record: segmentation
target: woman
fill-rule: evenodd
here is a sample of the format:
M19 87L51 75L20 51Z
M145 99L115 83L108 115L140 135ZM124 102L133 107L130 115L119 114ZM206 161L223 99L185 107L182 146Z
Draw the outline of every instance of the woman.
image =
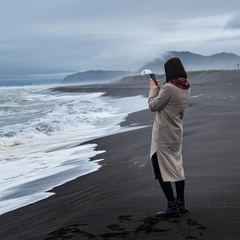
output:
M164 64L166 78L166 82L161 86L160 81L157 81L158 87L152 79L150 79L150 87L148 105L149 103L149 108L152 112L156 112L156 116L154 121L152 133L151 151L150 155L155 177L159 182L168 202L168 206L167 209L157 213L155 217L179 217L180 213L184 213L188 212L185 207L184 193L185 183L185 178L182 160L182 145L183 129L182 122L185 110L187 106L190 95L190 85L187 79L187 75L183 66L179 58L171 58ZM177 198L175 199L171 182L175 182Z

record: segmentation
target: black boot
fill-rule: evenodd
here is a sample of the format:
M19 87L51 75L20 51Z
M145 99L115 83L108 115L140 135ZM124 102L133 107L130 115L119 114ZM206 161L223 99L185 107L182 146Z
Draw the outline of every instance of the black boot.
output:
M175 201L177 204L181 214L185 214L185 213L189 212L185 207L185 200L184 199L180 199L178 197Z
M180 212L178 206L178 204L174 201L170 201L169 200L167 209L163 210L164 211L159 212L154 216L158 217L180 217Z

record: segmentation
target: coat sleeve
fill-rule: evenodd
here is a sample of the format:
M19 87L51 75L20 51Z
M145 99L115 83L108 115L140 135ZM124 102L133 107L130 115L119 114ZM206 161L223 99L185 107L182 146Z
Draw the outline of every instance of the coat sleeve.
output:
M149 92L149 97L148 101L149 109L153 112L162 110L167 104L170 100L171 94L170 95L170 90L169 86L165 85L164 84L158 93L158 88L151 89Z

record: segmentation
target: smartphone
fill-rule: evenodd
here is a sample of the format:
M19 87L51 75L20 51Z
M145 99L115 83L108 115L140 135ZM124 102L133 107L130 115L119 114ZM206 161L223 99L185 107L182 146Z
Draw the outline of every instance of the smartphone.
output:
M151 73L150 76L151 79L155 82L156 86L158 86L155 75L154 73Z

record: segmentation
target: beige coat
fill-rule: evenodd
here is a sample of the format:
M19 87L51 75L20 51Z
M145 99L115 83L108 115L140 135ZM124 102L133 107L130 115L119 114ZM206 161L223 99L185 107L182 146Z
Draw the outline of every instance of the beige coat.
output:
M157 88L151 89L149 92L149 98L148 102L150 111L156 112L156 117L153 125L151 146L150 155L150 159L154 153L157 153L158 161L162 178L164 182L169 181L179 181L185 179L182 157L182 144L183 130L182 121L186 107L187 106L190 94L190 89L186 90L181 89L169 83L163 85L159 92Z

